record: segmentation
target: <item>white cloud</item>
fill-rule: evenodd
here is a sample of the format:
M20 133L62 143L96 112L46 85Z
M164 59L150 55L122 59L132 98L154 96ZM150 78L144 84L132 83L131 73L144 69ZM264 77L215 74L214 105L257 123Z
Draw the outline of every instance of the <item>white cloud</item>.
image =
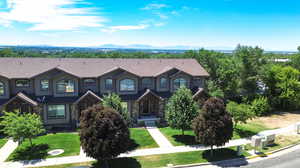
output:
M159 9L169 7L165 4L162 4L152 3L147 5L143 8L140 9L144 10L158 10Z
M141 24L139 25L127 25L117 26L113 26L106 28L101 29L101 31L109 33L112 33L117 31L132 30L139 30L144 29L150 26L145 24Z
M154 12L155 16L156 15L161 19L168 19L169 17L169 16L161 12Z
M32 24L34 25L28 29L34 31L59 30L74 30L78 29L82 27L101 27L102 23L106 21L105 17L97 16L94 8L80 7L75 7L75 5L80 4L84 4L84 1L78 0L7 0L7 12L0 12L0 24L6 26L14 22L20 22Z
M162 22L158 22L160 23L154 23L154 26L159 27L166 25L166 23Z

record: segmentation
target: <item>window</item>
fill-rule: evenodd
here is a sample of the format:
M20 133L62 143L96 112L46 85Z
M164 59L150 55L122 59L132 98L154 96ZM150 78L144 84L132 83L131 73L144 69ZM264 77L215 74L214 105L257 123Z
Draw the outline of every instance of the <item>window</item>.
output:
M167 88L167 79L165 78L160 78L160 87L163 88Z
M42 91L47 91L49 88L49 80L45 79L46 80L41 80L40 82L40 86Z
M142 83L143 87L147 88L151 88L152 86L152 80L149 78L144 78L142 81Z
M64 105L48 105L48 109L47 118L50 119L61 119L65 118L66 108L66 106Z
M106 79L105 82L105 89L111 90L113 87L113 80L111 79Z
M135 89L135 84L134 80L130 79L124 79L120 81L120 91L134 91Z
M5 92L5 90L4 83L0 81L0 96L3 96Z
M182 87L187 87L187 83L186 79L182 78L178 78L174 80L174 84L173 85L175 90Z
M56 89L58 93L73 93L74 91L74 81L72 80L61 80L57 82L56 85Z
M86 86L95 85L96 84L96 80L94 79L84 79L84 85Z
M29 80L16 80L16 87L29 87Z

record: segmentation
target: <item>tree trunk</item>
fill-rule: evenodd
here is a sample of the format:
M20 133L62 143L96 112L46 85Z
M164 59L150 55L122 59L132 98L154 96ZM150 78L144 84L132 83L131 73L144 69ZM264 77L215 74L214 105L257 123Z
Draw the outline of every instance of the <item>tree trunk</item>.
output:
M211 145L210 154L212 158L213 156L213 145Z
M182 135L184 135L184 129L182 129Z
M32 139L30 137L29 140L31 147L33 147Z
M105 160L102 160L101 167L102 168L109 168L109 165L107 159L103 159Z

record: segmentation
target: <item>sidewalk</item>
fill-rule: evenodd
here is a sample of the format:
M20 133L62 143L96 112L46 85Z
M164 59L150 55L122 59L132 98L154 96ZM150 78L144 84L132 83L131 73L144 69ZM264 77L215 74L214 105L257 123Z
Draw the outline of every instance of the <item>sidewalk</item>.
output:
M18 147L18 143L13 141L12 139L9 139L6 143L0 150L0 163L5 161L14 150Z
M164 136L154 124L149 124L147 129L156 142L159 144L160 148L143 149L137 150L127 153L122 154L118 157L129 157L142 156L173 153L185 152L198 151L210 149L201 145L189 146L173 146ZM74 163L87 162L95 160L86 156L81 149L80 155L76 156L61 157L45 159L25 161L11 162L0 162L0 167L11 168L34 167L47 166L65 164ZM16 143L9 141L1 150L0 157L6 159L1 160L6 160L10 153L17 147ZM239 139L235 140L230 141L220 148L236 146L243 145L251 143L250 139ZM268 131L277 134L293 131L295 126L294 124L287 127ZM266 130L261 133L267 132Z
M174 146L168 141L168 140L159 130L155 125L155 124L147 122L145 122L146 128L147 129L149 133L155 141L159 146L161 148L169 148Z
M35 167L57 165L63 164L76 163L93 161L95 160L86 156L82 154L77 156L61 157L45 159L37 160L24 161L12 162L8 162L0 163L0 167L11 168ZM150 155L163 154L174 153L185 152L198 151L210 149L207 147L205 147L201 145L196 145L194 146L180 146L165 148L157 148L145 149L137 150L127 153L122 154L118 157L128 157L143 156ZM233 140L227 143L222 147L230 147L235 146L242 145L246 143L250 143L250 141L245 139L240 139L238 140Z

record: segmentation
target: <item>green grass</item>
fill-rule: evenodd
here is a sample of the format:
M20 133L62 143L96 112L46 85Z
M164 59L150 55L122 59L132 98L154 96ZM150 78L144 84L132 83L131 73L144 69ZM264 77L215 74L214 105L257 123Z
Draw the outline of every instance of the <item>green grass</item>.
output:
M30 147L30 144L28 140L26 140L9 156L8 160L14 160L12 161L21 160L26 160L39 159L55 157L69 156L78 155L80 151L80 142L78 134L68 133L58 133L56 134L49 134L42 136L36 137L38 138L33 139L33 143L34 143L33 147ZM56 156L51 156L46 153L49 151L54 149L63 149L64 153L61 154Z
M249 121L251 122L249 122L245 124L238 124L237 126L234 130L233 139L238 139L243 138L250 137L257 134L258 133L265 130L266 130L270 129L268 128L262 123L257 121L253 122Z
M29 141L25 140L9 157L8 160L13 161L20 160L24 160L41 159L55 157L79 155L80 151L80 140L78 134L70 133L58 133L56 134L49 134L42 136L36 137L38 138L33 139L34 146L30 147ZM159 147L152 138L146 129L142 128L131 128L130 130L131 134L132 144L133 149L150 148ZM51 156L47 154L47 152L54 149L63 149L65 153L55 156Z
M159 128L160 130L172 144L176 146L187 145L194 145L198 143L195 140L195 135L193 131L194 130L187 130L185 131L185 135L182 135L181 130L175 129L173 129L169 127L162 127L164 128ZM262 124L262 123L256 121L254 122L249 122L246 124L238 124L236 128L234 129L233 138L231 139L238 139L243 138L250 137L260 132L261 131L269 129Z
M195 135L193 131L194 130L186 130L184 133L184 135L182 135L182 131L178 129L173 129L169 127L162 127L164 128L159 128L159 129L171 143L175 146L189 145L193 145L197 144L195 140Z
M130 136L132 140L133 140L135 144L138 149L149 148L153 148L158 147L158 146L151 136L145 128L130 128Z
M4 145L7 141L7 139L5 138L1 138L0 141L0 148L4 146Z
M120 168L118 167L127 168L149 168L164 167L168 165L166 164L180 165L198 163L217 161L236 158L243 158L250 155L249 154L244 152L242 156L238 156L237 157L235 148L223 148L225 149L220 149L214 150L214 154L212 158L210 155L210 151L200 151L188 152L178 153L166 154L156 155L144 156L128 158L120 158L112 160L109 161L109 164L110 168ZM73 166L77 166L92 165L93 163L89 162L91 163L68 164L64 165L59 165L47 167L39 167L42 168L65 168ZM97 164L93 164L98 167L100 165L96 163Z

